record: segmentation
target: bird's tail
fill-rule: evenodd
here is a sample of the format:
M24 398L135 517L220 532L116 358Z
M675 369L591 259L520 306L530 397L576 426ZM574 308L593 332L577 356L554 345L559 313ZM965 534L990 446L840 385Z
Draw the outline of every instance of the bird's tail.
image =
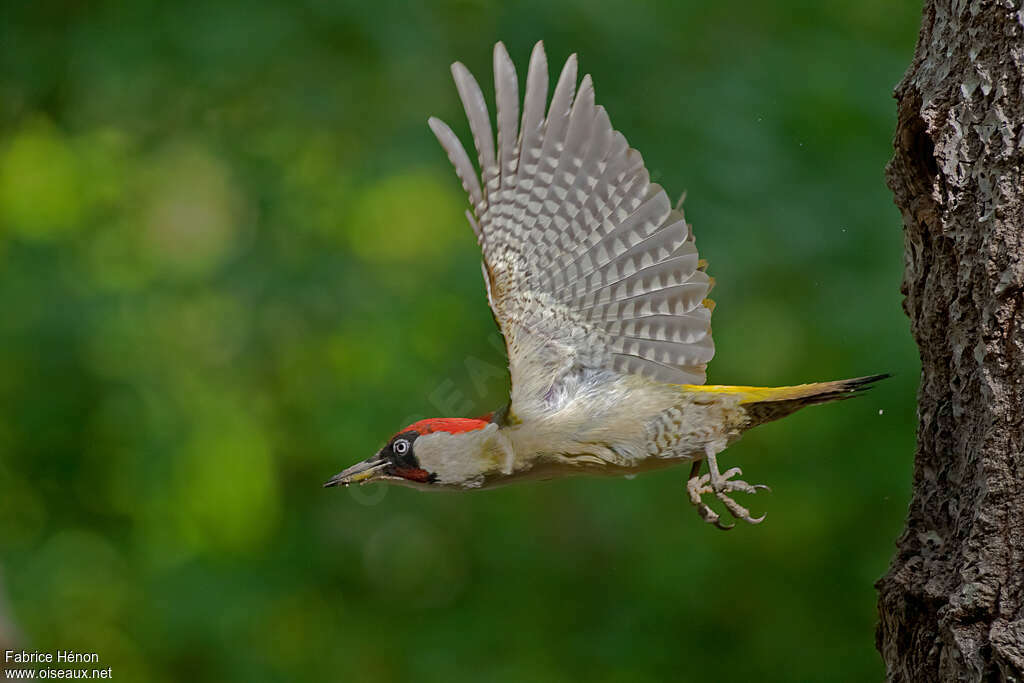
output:
M701 386L699 390L717 393L739 394L741 398L740 403L754 424L760 424L782 418L806 406L853 398L861 392L870 388L876 382L891 376L887 373L842 380L781 387Z

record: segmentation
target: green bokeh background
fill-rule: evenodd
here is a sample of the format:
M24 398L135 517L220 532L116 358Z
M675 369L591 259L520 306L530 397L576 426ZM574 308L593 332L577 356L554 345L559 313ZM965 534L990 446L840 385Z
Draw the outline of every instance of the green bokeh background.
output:
M883 179L895 118L891 90L910 61L919 19L918 1L732 3L625 1L275 2L5 2L0 12L0 570L21 647L94 651L121 681L721 681L877 681L884 671L873 647L875 580L884 572L909 499L918 363L899 295L902 260L901 223ZM502 404L508 386L480 278L478 250L461 214L467 202L425 120L435 114L468 133L447 66L461 58L490 93L491 45L503 39L522 72L536 39L544 38L553 71L574 50L596 81L598 99L672 196L687 190L686 212L716 280L714 383L787 384L889 371L898 374L861 400L809 410L750 433L723 458L775 490L749 502L768 521L723 534L699 522L685 498L683 468L622 480L576 479L455 496L397 489L321 490L322 480L375 450L397 428L420 416L483 412Z

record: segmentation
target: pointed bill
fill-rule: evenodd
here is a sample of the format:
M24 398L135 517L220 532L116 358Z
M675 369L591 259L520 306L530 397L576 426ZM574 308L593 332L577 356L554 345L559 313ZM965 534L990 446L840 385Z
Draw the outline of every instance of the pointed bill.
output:
M346 486L357 483L362 484L377 478L377 474L389 465L389 461L378 454L342 471L323 484L324 487Z

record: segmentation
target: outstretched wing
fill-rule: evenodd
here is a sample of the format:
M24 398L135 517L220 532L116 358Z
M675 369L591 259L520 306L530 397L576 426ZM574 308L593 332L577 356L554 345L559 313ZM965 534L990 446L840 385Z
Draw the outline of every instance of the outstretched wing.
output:
M548 71L542 42L535 46L530 61L520 126L518 83L515 69L502 42L494 48L494 72L497 107L497 141L493 137L490 116L480 87L464 65L455 62L452 72L470 124L481 171L479 177L461 142L447 125L434 117L428 122L454 166L473 207L466 214L481 247L489 302L507 343L512 383L512 412L522 420L542 415L599 373L637 374L665 383L703 384L706 364L714 354L710 328L709 278L703 271L691 232L681 212L672 208L664 189L650 181L641 156L611 124L603 107L595 105L593 84L588 74L576 89L577 58L570 55L557 82L547 113Z

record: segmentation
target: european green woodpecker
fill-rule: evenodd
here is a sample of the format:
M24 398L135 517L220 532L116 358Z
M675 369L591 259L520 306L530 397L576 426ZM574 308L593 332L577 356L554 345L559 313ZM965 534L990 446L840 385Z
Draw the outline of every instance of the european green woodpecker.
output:
M579 474L628 475L689 462L688 498L705 521L729 529L703 499L714 495L733 517L753 524L761 521L731 497L737 492L751 494L768 487L739 481L740 468L720 471L716 456L754 426L785 416L805 406L847 398L887 375L775 388L704 385L706 366L714 354L710 323L714 303L706 297L713 283L699 257L691 228L660 186L651 182L641 156L612 125L604 108L596 105L591 76L584 76L577 89L577 57L569 56L548 103L548 68L542 42L532 50L520 114L517 74L504 45L494 48L497 138L493 135L487 103L474 77L461 62L451 68L469 122L481 174L450 127L434 117L428 122L448 156L472 206L466 214L483 254L482 270L488 301L505 341L512 380L508 406L480 418L438 418L419 421L400 430L379 452L332 477L324 486L384 481L427 490L474 490L515 482Z

